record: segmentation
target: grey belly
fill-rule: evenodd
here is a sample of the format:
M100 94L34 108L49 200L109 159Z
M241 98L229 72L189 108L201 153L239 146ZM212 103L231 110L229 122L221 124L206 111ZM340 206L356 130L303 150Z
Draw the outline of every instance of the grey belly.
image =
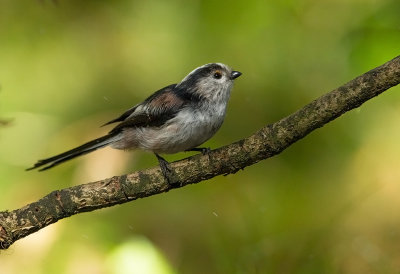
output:
M160 127L127 128L121 133L122 135L120 140L112 145L113 148L126 150L139 148L157 153L164 153L171 154L186 150L199 146L213 136L222 124L222 122L214 123L210 123L201 119L195 120L185 120L175 120L164 126Z
M217 130L208 125L200 123L193 122L191 123L176 123L157 129L144 128L140 130L138 146L139 148L152 151L158 153L175 153L196 147L202 144L214 135Z

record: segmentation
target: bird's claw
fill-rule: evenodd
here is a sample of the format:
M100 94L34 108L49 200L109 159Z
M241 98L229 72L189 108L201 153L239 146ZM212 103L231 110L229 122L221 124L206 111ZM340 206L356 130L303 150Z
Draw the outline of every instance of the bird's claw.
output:
M205 155L209 154L210 150L211 151L210 147L200 147L198 148L194 148L186 150L187 151L193 151L200 152L203 154L201 155Z
M159 162L160 168L163 175L169 185L171 185L170 175L171 173L171 169L168 162L164 158L157 154L155 154Z

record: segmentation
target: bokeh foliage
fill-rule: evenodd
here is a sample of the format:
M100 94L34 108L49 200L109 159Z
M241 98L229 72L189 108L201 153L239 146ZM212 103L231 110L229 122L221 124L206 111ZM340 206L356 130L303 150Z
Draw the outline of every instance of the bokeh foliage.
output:
M146 97L157 89L180 80L195 67L210 62L223 62L242 72L243 76L237 80L223 127L207 145L217 147L245 137L264 125L287 115L315 98L366 71L400 54L400 2L396 0L318 0L174 1L63 1L4 0L0 2L0 119L11 119L12 123L0 129L1 210L18 208L54 190L156 165L155 156L145 152L123 152L104 149L44 173L23 171L36 160L76 146L107 131L99 126ZM308 136L279 155L235 174L130 203L66 219L18 242L0 255L0 273L65 273L130 273L122 271L135 270L139 273L393 273L400 272L400 202L398 198L400 194L400 91L397 87ZM181 153L166 158L173 161L189 154Z

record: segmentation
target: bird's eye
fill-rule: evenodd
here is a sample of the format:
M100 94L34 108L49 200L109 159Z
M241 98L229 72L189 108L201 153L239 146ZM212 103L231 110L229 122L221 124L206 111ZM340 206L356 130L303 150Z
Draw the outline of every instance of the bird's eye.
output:
M218 71L216 71L213 75L214 78L217 79L221 79L222 75L222 73Z

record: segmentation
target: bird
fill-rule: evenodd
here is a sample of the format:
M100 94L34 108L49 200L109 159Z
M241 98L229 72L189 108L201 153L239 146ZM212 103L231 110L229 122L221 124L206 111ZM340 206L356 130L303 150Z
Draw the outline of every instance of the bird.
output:
M198 147L212 137L220 128L225 118L227 106L235 79L242 75L240 71L233 70L228 66L222 63L209 63L196 68L192 71L178 83L169 85L155 92L142 102L133 106L116 118L102 125L104 126L119 123L107 134L82 145L57 155L37 161L34 165L26 170L37 169L42 172L74 158L90 153L101 148L109 146L114 149L127 150L140 149L154 153L158 160L163 175L167 178L170 171L169 164L160 154L172 154L183 151L199 151L204 154L209 152L210 148Z

